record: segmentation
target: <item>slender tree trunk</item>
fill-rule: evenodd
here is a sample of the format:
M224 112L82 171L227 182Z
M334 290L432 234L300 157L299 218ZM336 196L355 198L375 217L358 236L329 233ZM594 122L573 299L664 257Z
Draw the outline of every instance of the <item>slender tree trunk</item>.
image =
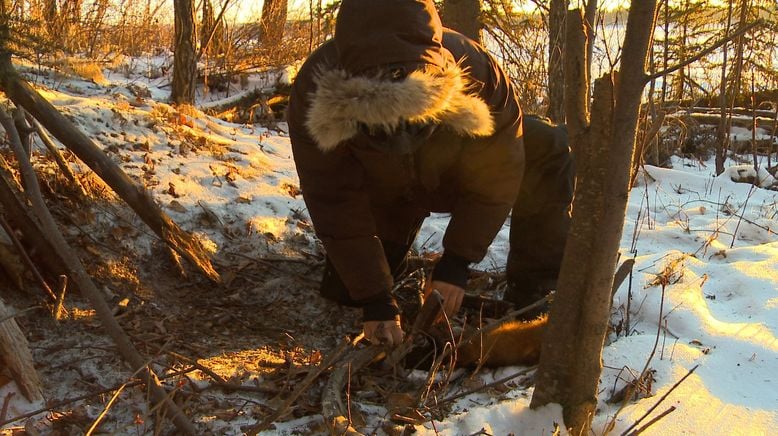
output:
M598 0L588 0L585 10L584 17L586 28L586 64L587 80L591 81L592 75L591 70L594 44L597 33L597 23L596 21L598 5ZM589 108L589 104L591 97L590 91L587 91L589 94L586 100L586 109L588 114ZM586 89L591 89L588 85Z
M65 37L67 41L63 41L71 52L75 52L81 49L82 38L80 30L81 26L81 18L82 0L69 0L66 11L63 15Z
M200 51L206 53L210 53L209 44L210 33L214 30L215 24L215 16L211 0L203 0L202 5L202 16L200 30Z
M669 23L670 17L669 12L670 8L668 0L663 0L664 21L663 26L664 37L663 44L663 62L662 69L667 70L669 62ZM667 77L662 77L661 97L661 101L664 105L667 95Z
M724 172L724 164L726 160L726 152L728 148L729 137L727 129L727 114L728 102L727 79L728 55L728 48L729 44L726 41L722 48L723 54L721 73L721 81L719 91L720 93L719 98L720 118L716 133L717 136L715 161L716 173L718 176ZM728 0L727 21L724 38L728 39L732 22L733 8L733 0Z
M481 0L444 0L441 9L441 18L444 25L461 33L479 43L481 43L481 28L482 26L480 17L481 11Z
M174 0L175 35L174 60L171 101L176 104L193 104L195 99L196 69L195 40L196 41L194 9L194 0Z
M628 186L642 92L647 82L645 65L654 19L656 0L643 0L631 3L618 79L615 83L615 99L610 76L596 81L590 126L586 133L572 132L573 137L583 137L587 155L585 169L578 179L573 220L567 244L557 291L543 345L531 406L535 408L551 403L560 403L564 409L565 424L575 434L588 434L597 402L596 397L601 368L601 352L608 324L611 290L628 197Z
M59 25L57 4L56 0L44 0L43 9L43 18L45 21L45 25L50 37L54 42L59 43L61 34Z
M10 41L10 29L11 7L11 0L0 0L0 58L9 55L9 49L8 44Z
M263 45L267 48L278 44L282 41L284 33L287 17L288 0L265 0L263 5L260 29L261 27L261 36Z
M688 14L684 13L681 22L681 40L678 46L678 57L679 55L678 63L683 63L686 59L686 49L688 38L688 33L689 21ZM684 90L687 79L686 76L686 67L685 67L678 70L678 74L677 83L675 84L674 99L680 103L683 99ZM685 11L689 11L689 1L686 0L685 5Z
M568 7L569 0L551 0L549 12L549 55L548 78L548 108L547 115L553 122L564 122L564 77L563 64L565 32L565 19Z

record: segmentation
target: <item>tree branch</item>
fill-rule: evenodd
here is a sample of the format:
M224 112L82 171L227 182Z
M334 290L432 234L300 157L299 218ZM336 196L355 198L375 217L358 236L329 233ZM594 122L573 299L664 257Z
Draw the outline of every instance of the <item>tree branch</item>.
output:
M703 57L709 54L725 44L741 36L756 27L764 24L764 20L760 19L752 23L745 25L727 37L723 38L711 46L703 50L696 55L685 60L685 61L653 74L647 75L645 79L646 83L652 80L665 76L689 65L699 60Z
M149 387L155 401L166 405L178 429L185 434L197 434L196 429L190 420L170 398L160 384L156 375L147 365L146 359L141 356L115 318L105 300L87 273L79 258L68 245L58 228L43 199L34 170L22 146L21 141L12 119L4 108L0 105L0 122L5 129L19 164L19 169L24 181L26 198L30 201L43 229L54 248L59 254L82 293L89 299L106 331L113 340L125 360L135 369L143 368L140 374Z

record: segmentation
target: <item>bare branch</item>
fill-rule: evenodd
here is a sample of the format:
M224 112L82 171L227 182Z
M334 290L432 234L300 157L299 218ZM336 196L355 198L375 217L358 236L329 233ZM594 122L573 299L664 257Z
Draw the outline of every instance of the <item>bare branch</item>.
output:
M703 50L696 55L685 60L685 61L653 74L645 77L646 82L668 75L697 61L714 51L725 44L741 36L756 27L764 24L763 20L760 19L752 23L745 25L727 37L720 40L711 46Z

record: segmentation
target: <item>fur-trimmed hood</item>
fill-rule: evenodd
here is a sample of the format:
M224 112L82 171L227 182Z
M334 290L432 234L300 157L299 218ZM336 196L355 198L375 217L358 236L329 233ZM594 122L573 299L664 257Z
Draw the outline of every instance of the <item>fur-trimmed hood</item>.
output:
M317 86L316 91L311 94L306 126L322 150L331 150L340 143L353 137L358 133L360 123L371 129L380 129L390 134L405 123L418 124L437 123L461 135L474 137L489 136L494 132L494 123L488 105L476 94L470 94L465 73L455 64L440 72L425 70L412 71L405 79L398 81L385 80L375 77L353 76L342 69L320 71L315 81Z
M443 27L432 0L343 0L338 13L333 42L337 50L338 60L334 67L320 67L314 74L315 90L308 96L310 104L306 114L306 128L322 150L329 150L358 134L361 125L371 131L381 130L390 135L403 125L435 123L448 128L461 135L474 137L491 135L495 129L489 106L469 83L467 72L462 69L442 43Z

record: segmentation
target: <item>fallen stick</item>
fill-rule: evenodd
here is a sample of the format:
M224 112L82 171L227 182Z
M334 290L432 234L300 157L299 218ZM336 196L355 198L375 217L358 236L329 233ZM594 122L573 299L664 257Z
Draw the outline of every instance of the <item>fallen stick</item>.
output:
M17 250L25 265L30 271L42 287L52 299L57 300L57 296L53 292L50 287L28 255L27 251L18 239L9 223L6 220L4 216L0 215L0 224L11 240L13 245Z
M8 392L4 398L2 407L0 410L0 421L5 420L7 415L9 405L11 400L15 394L15 392L11 391L12 392Z
M347 381L351 375L359 371L385 353L386 347L379 345L372 345L363 349L353 351L348 357L330 376L322 396L322 413L332 434L361 434L351 426L349 410L343 402L341 396ZM387 365L393 366L400 362L412 349L414 337L428 330L437 318L442 308L442 299L438 291L433 291L423 304L409 333L401 344L392 351L386 359Z
M359 434L350 424L348 411L342 400L341 395L347 380L351 374L355 373L375 360L381 357L385 351L385 347L381 345L371 345L370 347L355 351L332 373L328 381L322 396L322 414L329 427L332 434Z
M0 428L10 423L32 417L41 413L49 412L79 401L96 397L107 393L111 393L124 386L125 388L138 386L145 384L145 381L140 380L127 383L127 382L87 394L63 400L50 404L43 408L40 408L12 418L0 420ZM198 369L194 367L190 367L167 375L159 379L164 380L186 374Z
M1 216L5 217L13 227L8 226L6 231L11 238L15 245L24 246L25 250L18 250L23 257L27 253L34 253L36 258L40 260L45 266L46 270L55 275L67 272L63 260L58 256L50 242L43 237L40 227L26 203L21 202L17 194L20 188L7 169L6 161L0 157L0 201L3 213ZM17 239L14 228L20 230L23 236L23 244Z
M687 378L699 367L699 363L691 369L677 382L651 407L639 418L620 435L625 436L633 429L654 410Z
M537 369L537 365L528 367L510 375L497 380L493 382L452 395L436 402L437 406L453 401L466 396L507 382L513 379L526 374Z
M130 382L131 381L127 381L120 386L113 394L111 398L105 406L103 410L93 422L92 424L85 434L85 436L90 436L95 430L105 417L115 401L121 393ZM140 369L132 374L130 378L136 377ZM145 363L148 365L150 362Z
M65 160L54 142L45 130L35 118L30 117L32 120L33 127L41 141L53 157L58 166L68 180L76 186L82 195L86 196L87 194L86 190L73 172L68 164Z
M442 296L437 290L433 290L427 298L421 308L408 335L405 337L404 341L389 354L386 360L387 365L391 367L395 366L409 353L413 346L414 338L418 335L428 331L438 317L442 309Z
M25 195L32 204L34 210L48 239L59 254L82 293L89 299L107 333L113 340L121 354L135 371L142 367L141 377L147 382L153 398L156 402L165 403L173 416L173 421L178 429L185 434L195 434L196 430L193 424L174 402L169 400L155 373L146 364L146 360L139 353L114 317L111 310L89 275L78 257L69 246L60 232L43 199L34 170L25 153L12 119L4 109L0 106L0 120L10 140L10 144L18 160L25 187Z
M0 324L8 320L13 319L22 315L29 312L43 308L43 306L32 306L14 313L0 317Z
M353 340L346 340L317 368L309 373L292 393L275 412L267 417L260 423L250 426L246 431L246 436L254 436L268 427L277 419L284 415L288 409L313 382L318 377L328 368L332 365L350 348L360 341L364 336L361 334Z
M26 337L13 318L16 314L11 315L9 310L0 298L0 319L4 320L0 324L0 360L9 370L24 396L30 401L38 401L43 399L42 385L34 364Z
M119 197L123 199L150 228L176 252L186 259L208 278L216 282L220 280L219 275L213 267L209 255L203 246L197 240L177 226L167 214L158 206L147 192L139 188L93 141L77 128L61 113L24 80L18 74L12 64L10 53L1 53L0 58L0 86L7 96L18 106L22 107L55 137L76 155L98 175Z
M265 388L258 386L250 386L238 385L227 382L225 379L217 374L212 370L196 361L196 360L172 351L168 351L167 353L176 358L184 361L211 378L214 382L214 386L229 391L258 392L256 393L275 394L279 393L277 389Z
M653 418L648 422L644 425L630 433L628 436L636 436L638 435L647 429L652 425L671 413L676 410L676 406L672 406L667 409L660 414Z

